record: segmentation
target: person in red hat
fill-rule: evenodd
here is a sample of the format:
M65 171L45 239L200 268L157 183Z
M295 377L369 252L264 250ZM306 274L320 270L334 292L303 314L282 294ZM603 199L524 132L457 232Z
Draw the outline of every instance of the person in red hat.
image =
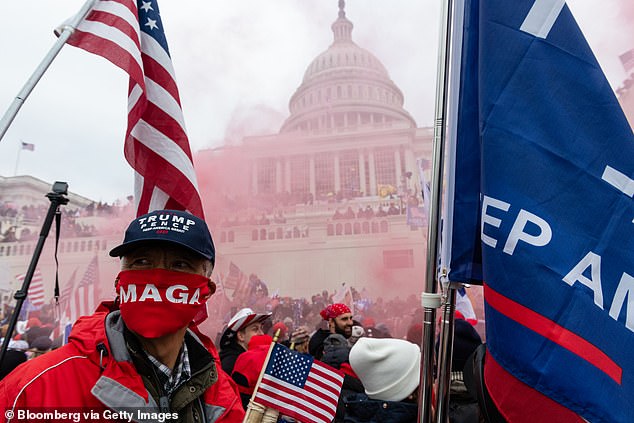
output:
M249 308L243 308L236 313L230 320L220 340L220 357L223 370L228 374L232 373L237 359L241 354L247 351L251 338L256 335L264 335L263 322L271 317L271 313L257 313Z
M237 383L243 407L246 410L262 369L269 349L273 341L272 336L266 335L256 335L252 337L248 345L248 350L240 355L237 359L235 363L234 369L231 375L233 380Z
M287 340L288 342L287 331L288 333L288 328L284 322L280 321L273 325L270 331L270 333L274 336L279 330L278 341L278 342L282 343L286 343Z
M336 303L328 306L320 312L321 317L328 323L328 329L318 329L311 338L309 344L309 353L318 360L323 357L324 343L325 339L332 334L339 334L348 339L352 335L353 317L351 310L346 304L340 303Z

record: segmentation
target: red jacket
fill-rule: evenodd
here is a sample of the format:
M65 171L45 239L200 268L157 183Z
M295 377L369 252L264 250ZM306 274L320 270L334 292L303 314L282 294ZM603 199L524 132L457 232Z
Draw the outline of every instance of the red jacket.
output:
M72 416L31 415L24 415L28 412L71 412L98 413L82 416L81 421L113 421L112 411L138 409L147 412L161 412L145 387L142 379L132 362L121 330L122 322L108 308L105 302L93 315L80 318L74 326L67 345L22 364L0 382L0 423L10 421L11 411L15 417L12 421L17 421L21 414L28 420L40 421L44 418L72 421ZM218 353L209 339L199 333L196 328L191 328L193 337L203 344L215 360L218 377L217 381L202 394L206 420L215 423L242 423L244 414L235 383L220 369Z

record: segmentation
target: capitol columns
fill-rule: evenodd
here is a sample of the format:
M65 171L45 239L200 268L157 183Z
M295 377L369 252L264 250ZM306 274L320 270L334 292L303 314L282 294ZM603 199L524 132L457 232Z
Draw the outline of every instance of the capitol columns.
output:
M400 146L394 150L395 175L396 187L399 187L401 184L401 180L403 176L401 160L401 153Z
M292 157L289 156L285 157L285 168L284 177L285 191L289 193L291 192L291 158Z
M311 154L309 158L309 188L310 192L313 196L313 198L317 198L316 193L316 185L315 164L315 159L314 154Z
M378 193L377 189L376 176L376 168L375 161L374 152L371 148L368 153L369 178L370 188L369 186L370 191L366 194L374 196Z
M358 156L359 164L359 191L364 195L368 195L367 191L366 182L365 158L364 149L359 149L359 158Z
M278 157L275 162L276 164L276 171L275 175L276 175L275 183L276 189L276 193L280 194L279 193L283 192L282 179L282 158Z
M257 159L253 159L252 162L252 192L254 195L258 194L258 172Z
M340 166L340 162L339 151L335 151L334 154L334 189L335 193L337 193L341 191L341 185Z

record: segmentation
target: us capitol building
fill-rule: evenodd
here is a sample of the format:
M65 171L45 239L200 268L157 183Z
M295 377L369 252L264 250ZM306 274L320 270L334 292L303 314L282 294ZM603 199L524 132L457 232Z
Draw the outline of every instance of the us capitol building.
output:
M222 252L221 265L226 269L231 261L246 273L256 273L272 287L290 295L309 295L324 289L335 290L342 284L368 290L374 296L393 296L419 292L423 289L426 242L422 209L417 159L430 166L433 131L429 128L417 128L415 121L403 107L404 95L391 79L387 70L376 56L353 41L353 23L345 17L344 2L340 0L338 17L332 25L333 43L308 65L301 83L289 100L290 115L276 134L245 137L240 145L199 152L195 162L198 169L212 169L229 161L242 174L231 183L211 183L209 188L201 180L201 191L212 223L214 213L219 215L214 230ZM218 204L235 204L223 212L211 209Z

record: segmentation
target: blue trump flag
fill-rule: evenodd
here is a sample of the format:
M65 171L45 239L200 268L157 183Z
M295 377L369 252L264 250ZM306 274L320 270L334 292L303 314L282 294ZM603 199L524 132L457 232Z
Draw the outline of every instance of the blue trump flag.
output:
M592 422L634 422L634 155L634 134L597 62L564 0L464 0L464 14L458 13L461 41L456 51L460 72L454 119L449 125L455 144L449 148L451 172L448 194L448 215L445 222L442 259L451 281L471 283L484 281L488 354L485 367L486 384L501 413L510 421L555 421L575 421L582 417Z

